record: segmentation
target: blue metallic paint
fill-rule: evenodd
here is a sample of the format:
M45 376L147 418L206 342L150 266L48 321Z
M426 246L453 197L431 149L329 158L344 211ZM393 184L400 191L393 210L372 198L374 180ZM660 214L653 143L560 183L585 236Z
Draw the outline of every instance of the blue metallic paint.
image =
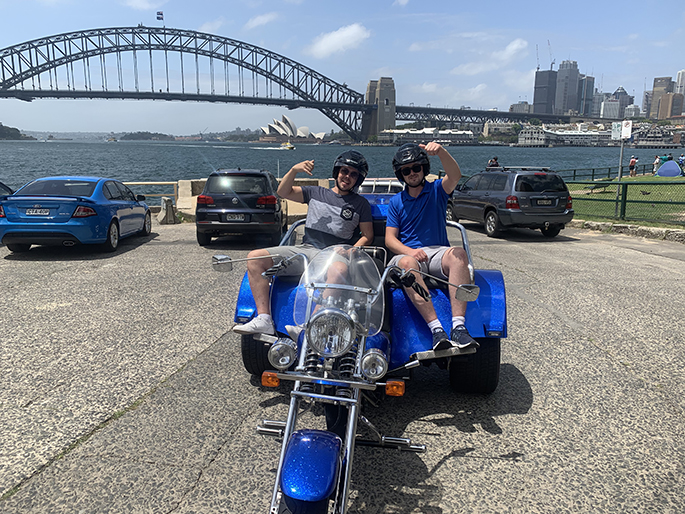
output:
M342 441L338 436L330 432L309 429L294 431L287 446L281 478L281 490L289 497L304 501L314 502L328 498L334 491L337 482L341 464L341 453Z

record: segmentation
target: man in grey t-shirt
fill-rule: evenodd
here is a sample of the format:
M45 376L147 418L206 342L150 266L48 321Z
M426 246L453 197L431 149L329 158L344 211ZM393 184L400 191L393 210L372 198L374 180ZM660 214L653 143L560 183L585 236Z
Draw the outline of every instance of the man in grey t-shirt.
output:
M286 258L299 253L306 255L309 261L322 249L328 246L339 244L370 245L373 241L373 223L370 205L366 199L358 195L355 191L365 178L368 172L368 164L362 154L353 150L342 153L335 161L332 175L336 184L332 189L316 186L293 186L296 174L304 172L311 176L314 165L314 160L304 161L293 166L280 182L277 195L292 201L309 204L305 225L305 232L302 245L273 247L251 251L247 257L267 257L271 255L279 255ZM233 331L240 334L253 334L257 333L274 334L275 332L270 310L269 295L270 281L261 274L273 265L273 258L262 258L247 262L248 278L257 309L257 316L248 323L234 326ZM362 236L355 242L359 230Z

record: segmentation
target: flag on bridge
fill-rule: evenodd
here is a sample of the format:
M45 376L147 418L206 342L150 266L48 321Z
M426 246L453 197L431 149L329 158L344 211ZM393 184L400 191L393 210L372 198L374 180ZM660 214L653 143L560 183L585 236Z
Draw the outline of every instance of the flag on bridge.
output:
M164 20L163 11L157 11L157 20Z

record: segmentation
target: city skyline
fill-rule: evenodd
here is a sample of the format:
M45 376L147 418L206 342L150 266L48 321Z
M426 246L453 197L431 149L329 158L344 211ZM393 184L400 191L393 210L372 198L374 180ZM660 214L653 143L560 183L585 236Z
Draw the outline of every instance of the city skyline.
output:
M284 55L363 94L369 81L392 76L396 86L398 105L428 105L439 107L509 110L510 105L522 101L533 103L536 69L545 70L555 61L555 72L562 61L577 61L581 74L595 77L594 87L610 93L622 86L638 104L656 77L676 76L685 66L680 59L677 43L685 31L685 9L682 4L670 1L658 3L660 12L669 12L672 26L662 23L658 30L644 30L634 22L647 16L651 2L626 2L611 18L612 31L601 17L585 17L579 27L578 17L549 16L545 2L498 3L486 5L457 6L446 0L438 0L427 7L415 0L388 0L371 3L351 0L343 5L306 0L236 1L200 0L191 4L177 0L25 0L21 2L0 0L0 49L35 39L77 30L142 24L202 31L244 41ZM140 130L181 135L202 132L223 132L240 127L255 130L281 115L284 108L175 102L103 100L39 100L29 103L13 99L0 99L0 123L27 131L84 132L123 132ZM339 130L327 117L315 110L297 109L288 113L295 123L316 132ZM594 12L595 4L582 0L575 4L578 12ZM157 20L157 11L162 11L164 20Z

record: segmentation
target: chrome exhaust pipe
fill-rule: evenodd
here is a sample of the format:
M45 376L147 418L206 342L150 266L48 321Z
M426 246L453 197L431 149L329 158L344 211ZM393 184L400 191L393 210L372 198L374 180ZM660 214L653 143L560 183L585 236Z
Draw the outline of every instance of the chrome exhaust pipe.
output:
M63 241L63 246L68 247L72 247L76 244L75 243L74 241L66 240L68 241Z

